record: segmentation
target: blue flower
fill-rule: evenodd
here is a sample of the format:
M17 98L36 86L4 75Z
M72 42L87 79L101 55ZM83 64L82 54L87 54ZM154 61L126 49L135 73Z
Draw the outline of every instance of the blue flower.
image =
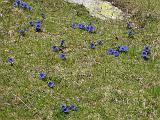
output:
M72 109L70 110L77 111L77 106L73 104L73 106L72 104L70 108Z
M41 31L41 27L36 27L36 32L37 32Z
M23 1L21 0L16 0L15 2L18 4L19 4Z
M31 12L32 9L31 5L30 7L29 5L28 8Z
M94 31L94 26L88 25L86 28L86 30L90 32Z
M41 24L41 22L42 21L38 20L37 19L36 24Z
M94 26L90 26L90 30L88 31L93 31L94 30Z
M92 49L96 48L95 47L94 43L90 43L90 48Z
M130 22L127 23L127 28L130 29L132 29L132 23Z
M86 31L89 31L90 29L90 27L88 26L86 26Z
M61 42L61 46L63 46L65 41L63 39Z
M34 25L33 21L29 21L29 25L31 26L35 26Z
M55 46L52 46L53 51L58 51L58 47L54 45Z
M24 2L24 9L28 9L28 4Z
M15 60L14 58L10 57L9 57L7 61L9 61L7 62L12 64Z
M97 41L98 45L102 45L103 44L102 40L99 40Z
M92 21L91 23L90 21L88 25L92 25Z
M59 55L60 59L65 59L65 54L62 53Z
M145 46L144 49L145 52L146 50L147 54L149 54L151 49L150 48L149 46Z
M20 31L19 29L19 33L22 35L24 35L24 31L25 32L22 28Z
M74 28L76 28L76 24L72 24L72 28L76 29Z
M117 46L118 50L118 51L122 52L126 52L128 50L128 46Z
M62 105L61 107L61 111L65 113L68 113L69 111L68 107L66 105Z
M40 73L38 74L39 78L44 79L46 76L46 74L44 73Z
M142 51L141 54L141 55L143 58L147 58L148 53L146 51Z
M18 6L18 5L15 1L12 6L14 7L14 8Z
M120 50L121 46L117 46L117 49Z
M36 32L41 31L41 24L40 23L36 23L36 31L38 31Z
M109 48L111 49L108 49L108 54L111 55L114 53L114 49L113 48Z
M48 87L53 88L55 85L53 81L49 81L48 83Z
M25 5L25 3L23 2L21 2L20 5L23 9Z
M123 46L123 47L122 51L125 52L128 50L128 46Z
M85 27L85 25L84 24L80 24L77 26L81 29L84 29Z
M113 52L114 57L118 57L119 56L119 52L118 51L114 51L114 54Z

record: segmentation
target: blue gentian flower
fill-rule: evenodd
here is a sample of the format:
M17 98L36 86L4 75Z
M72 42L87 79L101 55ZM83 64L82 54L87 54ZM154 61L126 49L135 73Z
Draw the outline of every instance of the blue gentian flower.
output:
M63 46L65 41L63 39L61 42L61 46Z
M72 24L72 28L76 29L74 28L76 28L76 24Z
M7 61L9 61L7 62L12 64L15 60L14 58L10 57L9 57Z
M21 2L20 5L23 9L25 5L25 3L23 2Z
M37 32L41 31L41 27L38 27L37 25L36 29L36 33Z
M149 54L150 52L150 47L149 46L145 46L144 49L144 51L148 52L146 53Z
M35 26L34 25L33 21L29 21L29 25L31 26Z
M65 59L65 54L62 53L59 55L60 59Z
M108 49L108 54L111 55L114 53L114 49L113 48L109 48L111 49Z
M36 24L36 29L37 33L39 31L41 31L41 24L37 23Z
M15 1L19 6L21 4L22 0L15 0Z
M141 55L143 58L147 58L148 53L146 51L142 51L141 54Z
M71 105L70 109L71 107L71 110L76 111L77 111L77 106L75 105Z
M88 31L90 30L90 27L88 26L87 25L85 30Z
M18 6L18 5L15 1L12 6L14 7L14 8Z
M46 76L46 74L44 73L40 73L38 74L39 78L44 79Z
M123 46L123 50L121 51L126 52L128 50L128 46Z
M58 51L58 47L54 45L55 46L52 46L53 51L56 51L54 52Z
M91 23L90 21L88 25L92 25L92 21Z
M102 40L99 40L97 41L98 45L102 45L103 44Z
M132 29L132 23L130 22L127 23L127 28L130 29Z
M31 5L30 7L29 5L28 8L31 12L32 9Z
M94 43L90 43L90 48L92 49L96 48L95 47Z
M48 83L48 87L53 88L55 85L53 81L49 81Z
M25 32L22 28L20 31L19 29L19 33L22 35L24 35L24 31Z
M38 20L37 19L36 24L41 24L41 22L42 21Z
M120 50L121 46L117 46L117 49Z
M90 31L94 31L94 26L90 26Z
M86 28L86 30L90 32L94 31L94 26L88 25Z
M28 4L24 2L23 1L24 7L22 8L27 9L28 8Z
M68 107L66 105L62 105L61 107L61 111L65 113L68 113L69 111Z
M118 57L119 56L119 52L118 51L114 51L114 54L113 52L114 57Z
M84 29L85 27L85 25L84 24L80 24L77 26L81 29Z
M122 52L126 52L128 50L128 46L118 46L117 49L118 47L118 51Z

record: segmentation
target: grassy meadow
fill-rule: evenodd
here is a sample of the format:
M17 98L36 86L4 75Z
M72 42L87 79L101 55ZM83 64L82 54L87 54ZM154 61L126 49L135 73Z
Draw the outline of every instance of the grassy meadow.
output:
M122 21L116 20L108 20L104 21L90 16L84 6L67 3L62 0L24 0L32 7L32 11L12 7L14 0L0 0L0 95L0 120L159 120L160 118L160 4L159 0L107 0L110 1L115 1L117 7L118 5L124 12L128 12L133 16ZM125 45L129 47L127 53L122 53L117 57L107 54L108 48L114 48L119 45ZM92 21L95 28L95 33L91 33L77 28L75 30L71 27L73 23L78 24L80 23L87 24ZM58 58L61 51L55 52L51 49L53 45L60 45L61 40L65 40L63 52L66 56L65 61ZM69 111L69 114L61 113L61 107L62 102L68 105L76 104L78 111ZM42 32L35 32L35 28L28 25L29 20L35 21L42 20ZM151 47L151 53L148 60L144 60L141 56L141 52L146 44ZM128 38L127 24L128 20L133 23L134 37ZM46 75L46 79L39 79L38 74L43 71ZM12 57L16 60L12 65L7 62L8 57ZM20 36L19 29L28 29L24 36ZM48 86L48 81L54 81L55 87L50 89ZM95 43L95 49L90 49L90 42ZM103 42L103 46L97 45L97 41L101 39ZM45 19L41 18L41 13L45 13Z

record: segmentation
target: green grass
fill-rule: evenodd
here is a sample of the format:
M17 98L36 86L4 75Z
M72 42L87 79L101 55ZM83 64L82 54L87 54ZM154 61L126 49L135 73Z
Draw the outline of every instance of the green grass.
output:
M159 54L160 46L160 22L159 24L160 17L158 17L160 7L158 5L158 0L152 0L151 4L149 9L143 6L147 5L149 1L141 0L132 0L128 3L123 0L121 0L125 5L130 7L138 5L138 10L141 10L141 14L136 13L132 18L122 21L114 21L110 20L104 21L98 19L90 16L86 9L82 6L72 4L63 2L63 0L53 0L42 1L31 0L33 1L26 0L26 2L33 7L33 11L31 12L17 8L16 10L11 7L13 0L8 1L10 2L0 2L0 13L3 15L0 18L0 100L0 119L5 120L28 120L35 119L40 120L42 119L51 120L106 120L118 119L145 120L151 119L158 120L160 117L160 82L159 84L160 76L160 52ZM43 19L40 16L40 11L44 11L46 15L46 19L42 23L42 28L43 32L36 33L32 27L29 27L29 31L26 33L25 37L19 36L19 30L28 24L29 20ZM96 27L96 34L92 34L78 29L66 28L66 24L79 23L83 23L87 24L91 20ZM129 50L126 54L122 54L117 58L115 58L106 54L106 49L117 46L118 45L129 45ZM64 49L67 59L63 61L59 59L59 54L52 51L51 47L56 44L60 43L62 39L64 39L66 48ZM135 33L134 38L128 38L127 33L126 24L130 20L138 27L145 23L144 31L134 27ZM75 103L78 107L78 112L71 112L67 115L60 112L60 107L61 103L65 103L69 105ZM140 55L141 51L146 44L152 47L151 58L147 61L144 61ZM90 41L95 42L99 39L102 39L104 43L103 46L98 46L93 50L89 49L89 45ZM56 85L54 89L48 88L47 83L50 77L54 81ZM11 56L15 58L16 60L13 66L6 63L7 58ZM38 78L38 72L44 72L48 75L46 80L42 80ZM147 17L148 10L151 15ZM57 34L53 38L52 34ZM100 30L103 34L99 34ZM115 39L116 35L119 39Z

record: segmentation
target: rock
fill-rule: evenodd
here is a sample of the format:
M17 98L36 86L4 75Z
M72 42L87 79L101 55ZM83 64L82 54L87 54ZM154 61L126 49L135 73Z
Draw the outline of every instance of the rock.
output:
M85 6L91 15L101 19L104 20L109 19L107 18L113 19L117 19L122 20L124 18L124 14L121 10L114 6L109 2L98 0L64 0L70 2L70 3L74 3L79 4Z

